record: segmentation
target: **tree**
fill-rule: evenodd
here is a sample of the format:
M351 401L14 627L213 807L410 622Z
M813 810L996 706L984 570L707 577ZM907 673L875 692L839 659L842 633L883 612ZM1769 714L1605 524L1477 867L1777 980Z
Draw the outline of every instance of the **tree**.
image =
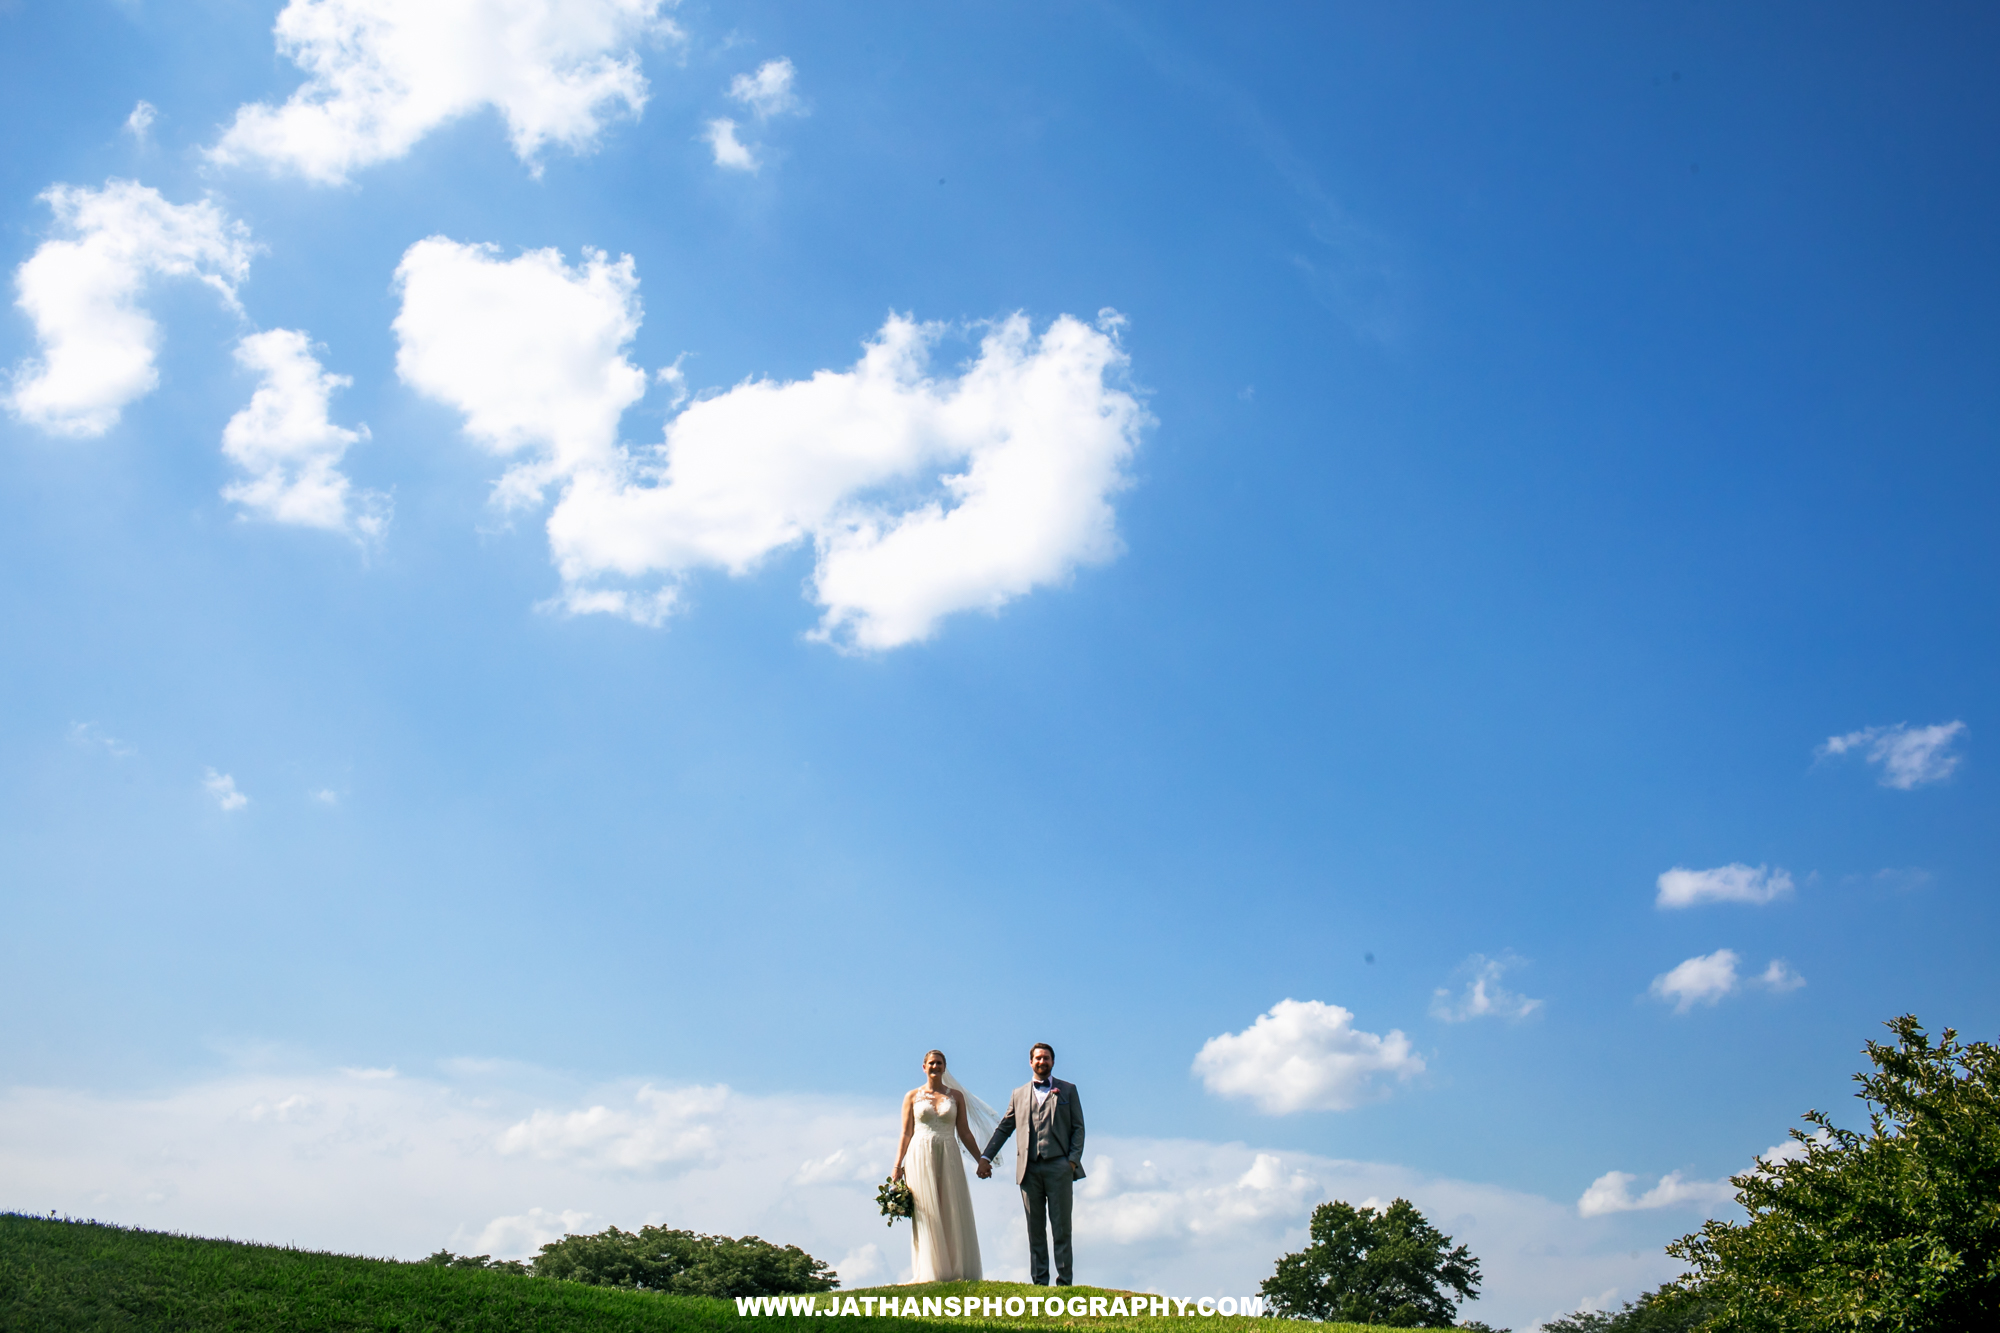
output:
M1398 1327L1452 1327L1458 1301L1475 1297L1480 1283L1479 1263L1463 1244L1451 1249L1451 1238L1434 1229L1408 1200L1396 1199L1383 1211L1336 1201L1322 1204L1311 1214L1309 1247L1279 1259L1275 1273L1260 1286L1272 1314L1296 1319L1335 1320Z
M613 1227L594 1235L571 1235L543 1246L531 1265L534 1275L600 1285L648 1288L677 1294L722 1297L813 1293L836 1289L839 1278L826 1265L795 1246L777 1246L753 1236L740 1239L648 1226L633 1234Z
M1713 1305L1708 1328L1727 1333L1791 1333L1795 1330L1896 1330L1901 1333L2000 1327L2000 1049L1987 1042L1960 1043L1950 1028L1934 1046L1913 1015L1889 1021L1896 1044L1866 1043L1873 1071L1855 1075L1870 1116L1866 1134L1838 1128L1816 1110L1803 1117L1816 1132L1791 1131L1797 1147L1789 1160L1761 1160L1755 1169L1731 1179L1748 1219L1741 1223L1713 1220L1666 1248L1692 1267L1681 1288Z
M494 1260L486 1255L455 1255L447 1249L442 1248L420 1262L431 1265L454 1268L496 1271L525 1276L529 1271L528 1266L517 1260Z

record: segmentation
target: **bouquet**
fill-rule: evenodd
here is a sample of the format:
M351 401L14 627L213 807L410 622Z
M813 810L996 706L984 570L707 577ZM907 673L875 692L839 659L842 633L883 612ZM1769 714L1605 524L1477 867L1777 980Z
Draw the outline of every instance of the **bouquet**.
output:
M914 1213L914 1196L908 1184L891 1176L878 1190L877 1198L880 1212L889 1219L887 1225L892 1227L898 1218L912 1218Z

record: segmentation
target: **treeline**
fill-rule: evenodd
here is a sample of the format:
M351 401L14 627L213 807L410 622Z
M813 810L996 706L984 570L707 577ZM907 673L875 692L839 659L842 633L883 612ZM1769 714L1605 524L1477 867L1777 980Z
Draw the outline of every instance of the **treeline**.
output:
M1797 1148L1731 1179L1745 1221L1713 1220L1665 1248L1689 1267L1682 1277L1612 1312L1579 1311L1541 1326L1546 1333L1947 1333L2000 1328L2000 1047L1984 1041L1962 1042L1949 1027L1934 1042L1912 1015L1888 1022L1895 1042L1865 1044L1872 1070L1854 1075L1869 1116L1866 1132L1844 1129L1816 1109L1803 1116L1813 1132L1790 1131ZM1261 1287L1272 1313L1297 1319L1344 1320L1396 1327L1486 1329L1482 1323L1454 1324L1459 1302L1478 1296L1480 1261L1429 1224L1408 1201L1397 1199L1384 1210L1331 1201L1313 1211L1307 1249L1284 1257Z
M629 1233L614 1226L593 1235L569 1235L543 1246L532 1261L494 1260L484 1255L456 1255L443 1248L422 1262L441 1266L492 1270L586 1284L720 1298L808 1294L834 1290L839 1277L828 1265L793 1245L778 1246L754 1236L735 1238L650 1226Z

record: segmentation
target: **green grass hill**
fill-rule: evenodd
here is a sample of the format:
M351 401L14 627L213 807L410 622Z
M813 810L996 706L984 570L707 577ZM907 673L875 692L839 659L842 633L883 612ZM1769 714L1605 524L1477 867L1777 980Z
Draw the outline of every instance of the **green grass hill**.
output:
M1130 1318L1052 1317L947 1318L851 1316L826 1325L806 1315L739 1315L735 1302L592 1286L485 1270L453 1268L150 1232L103 1224L0 1214L0 1327L15 1333L104 1330L265 1332L476 1333L657 1333L944 1333L946 1329L1099 1326L1151 1333L1165 1326L1216 1333L1247 1333L1248 1318L1198 1315ZM841 1291L840 1297L888 1294L909 1297L1046 1295L1047 1289L1007 1283L954 1284ZM1067 1294L1090 1296L1132 1295L1079 1286ZM1329 1333L1361 1325L1323 1325Z

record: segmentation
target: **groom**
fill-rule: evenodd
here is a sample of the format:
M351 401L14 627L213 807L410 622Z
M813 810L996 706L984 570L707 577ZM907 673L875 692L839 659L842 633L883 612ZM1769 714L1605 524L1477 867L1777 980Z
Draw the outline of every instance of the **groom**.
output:
M1054 1051L1047 1043L1037 1043L1029 1052L1033 1080L1015 1090L980 1159L977 1174L983 1179L991 1175L991 1160L1018 1126L1016 1177L1025 1209L1031 1256L1031 1274L1034 1285L1049 1284L1049 1244L1044 1228L1044 1215L1054 1238L1056 1286L1072 1286L1071 1216L1073 1182L1086 1174L1081 1163L1085 1137L1084 1118L1076 1085L1052 1078Z

